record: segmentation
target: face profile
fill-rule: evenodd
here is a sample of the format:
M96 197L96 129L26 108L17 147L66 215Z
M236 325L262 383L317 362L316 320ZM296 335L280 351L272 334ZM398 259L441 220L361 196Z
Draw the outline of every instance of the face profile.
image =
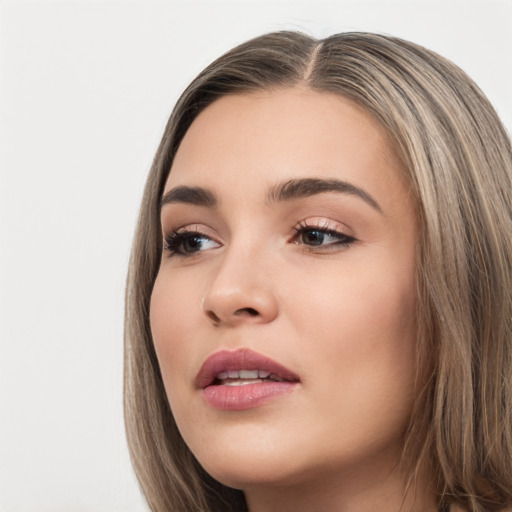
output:
M507 260L509 238L493 234L512 232L512 215L502 198L510 172L510 142L495 135L482 146L465 144L481 109L480 130L489 112L488 103L476 94L471 116L459 107L456 96L443 112L425 91L449 96L453 82L470 80L410 43L369 34L340 34L319 43L298 33L264 35L233 50L200 75L182 97L168 125L147 184L135 243L128 291L126 396L128 434L136 470L152 511L259 512L321 510L325 512L502 512L510 497L505 489L509 460L493 448L485 433L503 422L512 400L502 378L510 362L504 348L510 339L505 281L512 269L498 264ZM479 409L493 395L504 408L499 417ZM492 152L497 161L491 168L503 174L501 186L485 169ZM433 85L417 71L432 65L439 78ZM290 67L273 66L279 50ZM481 229L487 215L491 229ZM476 463L485 452L486 466ZM493 463L493 480L485 475Z
M415 286L416 214L399 162L380 126L360 109L337 96L293 88L268 93L226 97L214 103L195 120L182 141L165 187L162 214L164 250L151 301L151 329L171 408L184 439L206 470L229 486L258 490L270 484L287 486L291 495L302 501L300 488L365 471L383 482L398 464L403 435L411 412L415 371ZM223 356L200 384L196 379L205 361L219 353ZM280 372L265 364L267 358L286 368ZM401 499L401 490L394 497L382 492L382 500ZM270 374L262 379L250 373L260 370ZM328 185L332 182L347 184L347 190ZM272 374L285 383L270 380ZM232 377L234 371L249 373Z

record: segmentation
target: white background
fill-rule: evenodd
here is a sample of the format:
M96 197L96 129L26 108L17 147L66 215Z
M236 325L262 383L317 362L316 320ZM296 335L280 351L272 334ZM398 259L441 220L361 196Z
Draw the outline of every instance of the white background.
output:
M210 61L234 45L267 31L298 28L318 37L345 30L369 30L393 34L422 44L454 60L475 79L497 108L509 130L512 125L512 0L454 1L276 1L104 1L30 2L1 0L0 6L0 512L140 512L146 510L130 467L122 421L122 336L123 290L132 233L145 178L171 108L183 88Z

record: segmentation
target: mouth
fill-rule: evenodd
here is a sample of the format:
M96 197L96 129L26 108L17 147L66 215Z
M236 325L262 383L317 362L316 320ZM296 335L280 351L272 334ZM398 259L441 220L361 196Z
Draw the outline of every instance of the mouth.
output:
M275 374L272 374L268 371L259 369L261 370L238 370L221 372L216 377L212 383L212 385L242 386L250 384L254 384L260 382L282 382L286 380Z
M295 373L278 363L267 357L247 349L241 349L236 351L229 351L225 350L217 352L211 356L205 361L198 374L195 380L196 387L203 388L213 385L241 386L261 382L299 382L299 377Z
M236 351L219 351L208 358L201 368L195 380L195 384L198 389L203 390L203 397L210 406L217 409L241 410L255 407L274 398L292 391L300 381L298 375L272 359L247 349L241 349Z

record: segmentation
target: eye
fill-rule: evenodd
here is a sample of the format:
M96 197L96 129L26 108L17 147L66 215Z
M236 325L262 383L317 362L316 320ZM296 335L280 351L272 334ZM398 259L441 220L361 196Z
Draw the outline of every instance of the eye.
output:
M326 225L309 225L303 222L294 228L296 234L293 239L293 243L308 246L311 248L327 249L345 247L356 241L356 239Z
M169 254L169 256L173 256L177 255L187 257L206 250L220 247L219 243L215 241L207 235L195 229L184 228L172 232L165 237L165 249Z

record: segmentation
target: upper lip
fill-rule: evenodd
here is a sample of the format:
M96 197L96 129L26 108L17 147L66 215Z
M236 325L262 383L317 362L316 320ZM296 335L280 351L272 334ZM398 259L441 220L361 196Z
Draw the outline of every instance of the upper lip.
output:
M218 374L229 371L250 370L264 370L286 381L300 381L299 377L295 373L268 357L248 349L240 349L235 351L223 350L216 352L206 359L195 379L195 383L198 388L204 388L210 385L215 381Z

